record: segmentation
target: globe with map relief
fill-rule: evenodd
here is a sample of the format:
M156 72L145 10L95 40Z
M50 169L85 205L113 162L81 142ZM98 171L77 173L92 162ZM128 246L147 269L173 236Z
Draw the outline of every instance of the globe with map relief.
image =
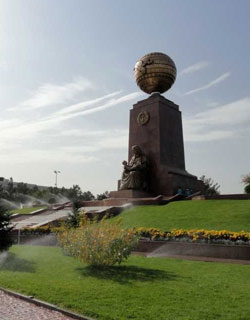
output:
M151 94L156 92L163 93L170 89L175 81L176 77L176 72L177 72L175 64L173 60L167 55L163 53L157 52L147 54L139 59L134 68L134 73L136 82L140 89L146 93Z

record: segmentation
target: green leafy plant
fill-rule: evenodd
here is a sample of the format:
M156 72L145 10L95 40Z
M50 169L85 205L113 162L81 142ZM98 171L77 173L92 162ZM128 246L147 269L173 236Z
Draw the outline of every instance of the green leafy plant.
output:
M108 222L104 219L99 222L91 222L86 219L81 221L81 226L76 229L66 229L62 232L58 234L59 243L60 243L66 254L74 256L84 263L94 266L110 266L117 263L120 264L123 260L127 259L138 240L138 236L136 236L132 230L125 230L120 227L120 222L112 224Z

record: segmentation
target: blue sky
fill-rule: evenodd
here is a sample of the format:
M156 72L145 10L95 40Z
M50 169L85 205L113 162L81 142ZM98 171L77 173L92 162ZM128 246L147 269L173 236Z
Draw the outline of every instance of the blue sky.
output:
M58 178L59 186L70 186L78 183L83 189L98 193L108 190L115 190L122 171L121 161L127 158L129 111L134 103L147 97L136 85L133 76L133 67L137 60L145 54L154 51L164 52L172 57L177 67L177 79L173 87L163 95L180 106L183 117L186 165L188 171L199 176L204 174L220 184L222 193L242 192L241 175L250 172L249 157L250 123L250 69L248 64L250 48L249 23L250 2L246 0L179 0L165 1L129 0L125 1L53 0L0 0L0 148L0 176L16 180L45 185L54 185L54 169L62 171Z

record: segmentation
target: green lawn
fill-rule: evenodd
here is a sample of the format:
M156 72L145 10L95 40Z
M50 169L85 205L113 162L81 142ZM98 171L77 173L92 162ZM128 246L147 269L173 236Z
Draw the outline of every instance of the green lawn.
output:
M45 206L37 206L39 207L24 208L11 210L11 213L14 214L20 213L21 214L30 214L30 213L40 209L43 209L47 207Z
M182 228L183 229L198 229L200 228L217 230L246 231L250 231L250 200L201 200L199 201L181 201L175 202L162 206L138 206L123 212L119 217L122 217L122 225L125 227L154 227L159 228L163 231ZM113 219L119 219L117 217Z
M94 270L83 265L73 258L63 255L60 248L51 247L23 246L15 246L11 248L9 258L0 266L0 286L21 292L52 303L101 320L126 320L130 319L145 320L176 320L180 319L191 320L205 319L242 320L250 319L250 266L246 265L229 264L189 261L174 259L149 258L133 256L123 265L101 270Z

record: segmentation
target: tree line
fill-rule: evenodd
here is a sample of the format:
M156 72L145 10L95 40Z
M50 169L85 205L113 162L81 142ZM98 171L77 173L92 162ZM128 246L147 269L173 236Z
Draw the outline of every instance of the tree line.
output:
M10 179L6 187L0 186L0 199L5 199L9 201L24 203L30 201L39 203L44 202L52 204L57 202L68 201L88 201L96 199L100 200L108 197L108 191L101 194L99 194L95 197L91 191L82 191L79 185L76 184L69 188L64 187L60 188L56 187L40 188L36 185L30 187L25 183L13 183L13 179Z

